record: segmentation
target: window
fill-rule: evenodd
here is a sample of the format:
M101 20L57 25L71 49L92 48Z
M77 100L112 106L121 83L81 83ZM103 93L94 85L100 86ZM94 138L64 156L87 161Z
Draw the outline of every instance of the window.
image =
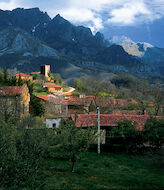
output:
M53 128L56 128L56 123L53 123Z

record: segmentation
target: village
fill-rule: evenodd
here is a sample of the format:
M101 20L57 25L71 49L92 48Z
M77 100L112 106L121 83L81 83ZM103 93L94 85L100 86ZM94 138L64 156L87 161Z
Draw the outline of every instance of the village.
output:
M150 117L145 110L128 110L127 108L129 104L136 105L138 104L136 100L129 101L125 99L120 99L112 97L108 97L104 98L88 95L88 96L83 93L79 92L74 88L69 86L63 87L62 85L56 84L52 77L53 75L50 70L50 65L42 65L40 68L40 72L33 72L29 74L21 73L16 74L16 81L22 81L22 86L4 86L0 87L1 114L6 112L9 118L10 113L13 118L22 118L30 115L30 103L31 99L29 90L26 83L23 84L23 82L29 82L35 85L33 93L34 102L39 102L39 106L44 110L42 114L42 120L46 125L47 128L58 128L62 120L69 119L76 122L76 127L80 127L84 128L96 126L98 122L98 108L100 108L100 125L101 131L103 135L103 144L107 141L106 137L107 137L112 127L116 127L118 122L126 120L130 120L131 122L136 124L136 129L142 130L146 122ZM103 111L104 107L106 109L111 109L110 114ZM154 116L158 119L164 119L164 116ZM35 111L37 112L41 108L37 107ZM154 106L151 103L147 106L152 107ZM3 105L5 101L6 105Z
M104 188L101 178L105 176L105 182L110 186L113 182L117 189L119 189L118 176L126 176L121 178L120 183L124 183L131 177L131 173L125 172L124 168L130 168L137 173L137 179L141 184L142 168L143 164L150 184L152 178L149 171L156 160L154 154L158 153L158 160L163 156L163 128L164 124L163 107L161 100L153 103L150 101L145 105L143 100L136 97L130 99L124 98L118 94L109 94L109 96L100 96L99 90L95 93L90 93L80 90L80 80L76 79L77 85L67 85L63 82L58 73L51 73L50 65L40 65L40 71L29 73L23 73L17 72L9 76L10 71L4 70L0 72L0 130L1 148L0 173L2 184L6 184L5 187L13 185L17 190L17 187L33 187L37 189L52 189L67 187L66 189L75 189L78 179L81 188L88 188L90 182L97 190L97 187ZM153 187L162 187L162 182L158 183L158 178L162 178L161 172L162 168L156 171L156 180L153 184ZM112 182L108 178L110 171L113 176ZM99 83L90 82L86 85L94 85ZM129 183L125 183L122 187L127 187ZM106 88L102 95L107 94ZM146 167L144 161L149 163ZM144 185L149 186L145 180ZM101 173L97 172L101 167ZM85 184L80 182L85 180ZM148 154L151 150L151 156Z
M82 0L51 0L47 1L1 0L0 5L0 190L164 190L164 0L125 0Z

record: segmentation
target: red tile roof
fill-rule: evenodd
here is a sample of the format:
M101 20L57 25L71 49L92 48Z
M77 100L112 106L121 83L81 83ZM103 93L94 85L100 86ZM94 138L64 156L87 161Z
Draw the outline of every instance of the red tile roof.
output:
M133 99L130 103L134 104L138 104L138 102L134 100Z
M31 72L31 74L40 74L40 72Z
M37 95L35 96L45 101L50 102L51 102L56 105L63 104L61 105L66 105L67 103L65 99L63 98L58 98L54 97L49 94L50 95Z
M65 96L71 96L72 94L73 93L69 93L65 94Z
M85 105L89 106L91 102L89 99L85 98L80 98L75 96L71 96L67 101L66 99L67 104L70 105Z
M140 110L115 110L111 112L113 113L111 114L118 115L142 115L142 111ZM148 114L146 113L145 113L146 115Z
M25 83L24 85L20 86L8 86L0 87L0 96L12 96L21 95L23 91L27 86Z
M35 96L43 100L48 101L48 95L37 95Z
M57 85L54 83L43 83L43 86L50 88L62 88L62 86L58 85Z
M61 119L59 118L63 119L67 119L71 117L69 116L56 116L54 117L47 117L44 119Z
M130 120L134 123L135 121L137 124L137 128L141 130L144 126L148 118L150 118L149 116L143 115L119 115L105 114L101 114L100 117L100 125L105 127L112 126L117 126L117 123L126 119L126 120ZM91 126L95 126L95 124L97 124L98 119L98 115L96 114L79 114L77 119L76 122L76 126L78 127L82 126L83 127ZM72 120L75 120L75 115L71 115ZM164 119L164 117L155 117L158 119Z
M24 73L20 73L16 74L16 76L29 77L33 77L30 75L28 75Z
M86 98L93 100L95 99L95 96L86 96Z
M35 96L45 101L53 101L54 104L58 104L69 105L85 105L90 106L88 105L92 102L91 101L85 98L81 98L74 96L69 97L69 99L59 98L54 97L49 94L50 95L37 95Z
M65 99L61 98L53 98L49 100L51 102L55 104L56 105L61 105L59 104L63 105L67 105L67 101L66 103Z
M78 92L72 92L73 95L80 95L82 93Z
M156 105L149 103L151 104L148 104L149 107L154 107Z
M90 96L85 98L90 98L88 99L92 100L93 104L95 104L95 106L104 107L109 107L109 106L113 108L117 108L126 107L128 106L128 101L124 99L117 99L105 97L96 97Z

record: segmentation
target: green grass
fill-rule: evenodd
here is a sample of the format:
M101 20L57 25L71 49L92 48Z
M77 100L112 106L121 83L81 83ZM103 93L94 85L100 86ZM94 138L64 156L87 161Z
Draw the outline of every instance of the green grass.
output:
M104 92L99 92L98 95L104 97L117 97L117 95L116 94L112 94Z
M48 93L49 92L45 92L47 91L42 87L43 86L37 83L34 83L34 90L33 94L36 95L47 95Z
M75 172L73 173L70 172L71 168L71 162L68 160L62 160L61 158L47 159L43 162L44 167L43 171L40 171L41 175L45 177L39 189L95 189L151 189L164 189L164 176L163 172L164 168L164 164L163 157L158 155L149 155L145 156L139 155L132 155L121 153L103 153L99 155L95 153L91 152L83 155L83 157L76 165Z
M32 94L37 95L48 95L48 93L46 92L35 92Z

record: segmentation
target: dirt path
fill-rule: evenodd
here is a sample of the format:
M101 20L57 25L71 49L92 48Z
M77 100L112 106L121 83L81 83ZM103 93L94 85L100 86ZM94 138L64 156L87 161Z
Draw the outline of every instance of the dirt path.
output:
M76 89L72 87L68 87L71 89L69 91L61 93L63 94L61 95L64 95L72 92Z

